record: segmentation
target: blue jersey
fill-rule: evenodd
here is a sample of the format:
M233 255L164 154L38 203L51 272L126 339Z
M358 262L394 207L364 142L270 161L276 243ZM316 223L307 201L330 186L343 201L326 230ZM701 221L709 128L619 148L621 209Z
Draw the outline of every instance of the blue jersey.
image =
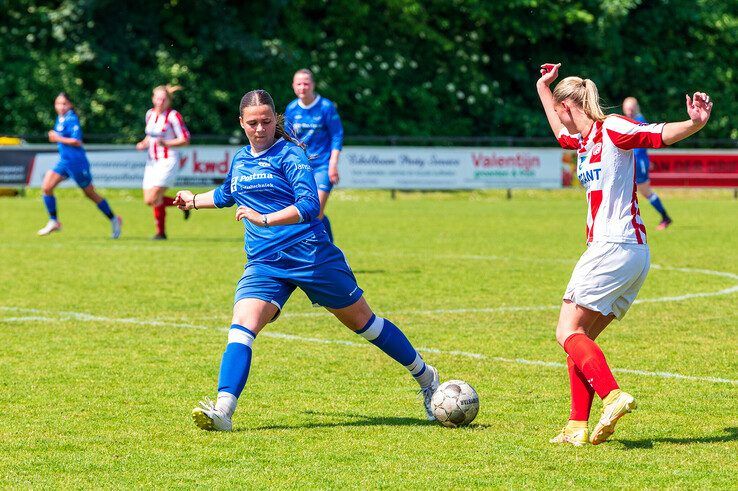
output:
M301 219L298 224L269 227L261 227L244 220L245 232L245 249L249 261L281 251L317 232L324 230L323 224L318 218L320 207L316 186L311 167L303 150L292 143L280 139L267 150L253 154L250 146L243 147L235 154L228 174L223 184L214 191L214 202L216 207L245 206L261 214L272 213L293 205L298 209Z
M318 95L314 101L308 106L303 106L299 99L292 101L287 107L285 113L285 125L288 131L299 141L305 144L308 157L313 168L320 168L328 165L332 150L341 150L343 142L343 128L334 103L327 99Z
M73 138L82 141L82 132L79 120L74 110L71 109L63 115L57 117L54 126L54 131L66 138ZM82 146L74 146L61 143L57 143L59 155L62 162L74 162L87 161L86 155Z

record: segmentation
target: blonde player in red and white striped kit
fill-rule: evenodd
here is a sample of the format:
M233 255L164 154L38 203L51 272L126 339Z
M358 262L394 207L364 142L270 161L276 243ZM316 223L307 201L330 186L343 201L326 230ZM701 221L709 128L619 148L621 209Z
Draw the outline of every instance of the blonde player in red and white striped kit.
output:
M588 206L586 231L588 248L578 261L564 295L556 335L557 340L567 354L572 403L568 425L551 442L577 445L602 443L613 433L616 421L636 407L635 398L620 389L599 346L594 341L613 319L621 319L630 307L645 280L650 264L649 248L646 242L646 229L641 219L638 206L633 148L657 148L675 143L699 131L708 122L713 104L707 94L699 92L685 98L689 120L675 123L642 124L619 115L605 115L600 107L598 91L593 81L576 77L568 77L559 82L552 93L549 86L557 78L560 64L546 64L541 66L537 89L549 123L561 147L578 151L577 176L587 191ZM589 439L587 426L594 393L603 399L603 412Z
M157 231L153 239L162 240L167 238L165 229L166 207L174 205L174 199L165 195L166 190L173 185L176 178L179 164L179 156L178 147L189 144L190 134L180 113L171 108L172 95L181 88L180 86L162 85L153 89L152 96L152 108L147 111L145 119L145 129L146 137L136 144L136 148L140 150L148 149L148 155L143 182L144 202L153 208ZM189 218L189 212L185 212L185 219Z

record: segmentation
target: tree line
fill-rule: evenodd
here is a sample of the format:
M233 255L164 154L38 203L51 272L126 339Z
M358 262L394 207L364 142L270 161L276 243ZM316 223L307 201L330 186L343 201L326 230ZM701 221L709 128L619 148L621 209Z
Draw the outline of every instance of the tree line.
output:
M141 136L153 86L172 82L185 87L174 99L194 135L239 136L237 105L243 93L254 88L267 88L282 109L293 97L290 80L294 71L304 66L315 71L318 92L337 103L348 135L461 136L550 136L534 88L538 66L545 61L561 61L563 76L576 74L596 81L606 105L615 113L625 95L637 96L646 117L653 121L685 119L684 93L700 90L710 93L716 104L712 122L697 138L738 139L738 102L734 91L738 53L738 2L711 0L576 0L546 3L536 0L275 0L261 3L207 0L131 1L96 0L4 0L0 20L0 134L40 135L50 128L54 116L52 102L59 90L68 92L78 108L86 133L108 135L108 141L132 141Z

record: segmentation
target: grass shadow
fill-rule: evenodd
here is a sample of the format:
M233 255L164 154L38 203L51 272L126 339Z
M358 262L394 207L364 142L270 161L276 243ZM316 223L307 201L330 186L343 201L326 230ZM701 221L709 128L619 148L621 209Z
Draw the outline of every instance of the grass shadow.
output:
M635 440L615 440L623 445L627 449L652 449L655 443L684 444L717 443L724 443L738 441L738 427L727 427L722 430L726 433L722 435L712 436L686 437L672 437Z
M341 418L341 420L329 422L323 421L314 421L291 425L273 425L261 426L253 428L240 428L234 431L254 431L275 430L306 429L348 427L387 426L435 426L435 423L421 418L399 417L376 417L352 413L325 412L313 411L303 411L303 414L323 418L327 417L332 418ZM473 424L460 430L471 429L486 428L488 425L479 425Z

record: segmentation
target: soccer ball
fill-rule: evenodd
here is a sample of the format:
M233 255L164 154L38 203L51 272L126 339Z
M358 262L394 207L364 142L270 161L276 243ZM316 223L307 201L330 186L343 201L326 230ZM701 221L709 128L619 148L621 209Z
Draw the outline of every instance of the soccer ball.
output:
M444 426L454 428L467 425L475 419L479 409L479 398L474 388L466 382L459 380L450 380L440 385L433 395L431 401L431 405L433 413L439 423Z

